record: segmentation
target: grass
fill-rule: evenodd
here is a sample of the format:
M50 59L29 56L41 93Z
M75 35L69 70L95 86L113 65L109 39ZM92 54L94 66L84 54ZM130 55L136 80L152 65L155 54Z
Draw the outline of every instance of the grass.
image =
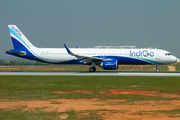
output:
M0 112L0 120L60 120L60 117L64 115L64 113L67 117L66 120L81 120L79 119L86 120L101 120L101 117L96 113L92 111L90 111L90 115L84 116L86 115L80 116L79 117L75 111L59 112L53 111L55 112L45 112L38 109L34 111L23 111L20 109L8 109L10 110L1 109Z
M60 115L61 115L61 113L55 112L51 112L35 111L37 112L29 111L21 111L17 109L7 110L2 110L4 109L0 110L0 119L3 120L58 120Z
M180 71L180 65L176 65L176 71Z
M174 109L172 110L162 110L154 111L155 114L165 114L171 117L180 117L180 113L179 115L180 111L180 109Z
M173 98L166 98L149 96L135 95L116 95L100 94L97 92L104 91L108 91L109 89L130 90L156 91L161 91L159 92L174 94L174 93L179 94L180 94L180 90L179 86L180 82L180 77L137 77L129 76L131 77L125 76L87 76L89 77L83 76L0 76L0 99L19 100L34 100L63 99L61 98L70 99L77 99L81 98L88 99L92 98L111 99L118 99L141 100L162 100L166 99L168 100ZM53 93L53 91L74 91L77 90L92 90L92 94L74 93L69 93L63 94ZM132 86L138 86L136 87L130 87Z
M125 113L129 111L118 111L112 110L112 111L104 109L100 110L92 110L94 111L89 110L76 112L75 111L61 112L46 112L38 110L34 111L22 111L19 109L7 110L1 109L0 112L0 119L3 120L59 120L62 115L66 114L67 116L66 120L98 120L102 120L101 116L97 113L100 111L102 115L105 115L111 113ZM172 110L166 110L148 111L141 111L133 113L131 114L134 115L152 115L156 116L158 114L165 114L170 117L172 118L176 117L180 117L179 115L180 111L180 109L176 109ZM87 114L84 114L85 113Z
M104 91L108 92L110 88L111 89L128 90L159 91L165 93L176 94L180 94L180 77L156 77L124 76L63 76L0 76L0 101L8 101L31 100L39 100L62 99L78 99L85 98L83 99L99 98L104 100L111 99L121 99L126 100L125 103L121 102L115 104L133 104L133 101L146 100L180 100L180 98L167 98L151 96L147 96L130 94L114 95L104 94L100 94L97 92ZM110 113L124 113L123 111L105 110L76 111L76 112L72 110L64 112L56 112L58 111L47 112L43 111L43 108L36 108L38 109L23 111L28 106L20 106L16 109L0 109L0 119L5 120L32 120L36 119L41 120L59 120L64 114L68 116L65 120L80 120L78 119L87 120L101 120L102 118L99 112L105 115L109 112ZM171 117L180 117L179 115L180 109L176 109L174 110L167 110L151 111L153 115L160 114L166 114ZM74 91L76 90L89 90L93 92L91 94L77 93L68 93L64 94L52 93L55 91ZM51 104L63 104L60 102L55 100L51 100ZM134 113L140 115L146 114L146 112L140 112ZM135 85L137 87L131 87ZM84 115L83 113L87 113Z
M141 111L132 113L132 115L151 115L156 116L160 114L164 114L172 118L176 117L180 117L179 112L180 114L180 109L175 109L171 110L162 110L148 111Z

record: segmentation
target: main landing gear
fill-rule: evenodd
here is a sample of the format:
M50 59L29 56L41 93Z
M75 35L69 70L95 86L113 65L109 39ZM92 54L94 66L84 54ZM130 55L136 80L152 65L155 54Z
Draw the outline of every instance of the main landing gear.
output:
M95 65L97 64L93 62L91 63L91 67L89 68L89 72L95 72L96 70Z
M94 67L90 67L89 70L89 72L95 72L96 70L96 68Z
M159 69L157 64L156 67L156 72L159 72Z

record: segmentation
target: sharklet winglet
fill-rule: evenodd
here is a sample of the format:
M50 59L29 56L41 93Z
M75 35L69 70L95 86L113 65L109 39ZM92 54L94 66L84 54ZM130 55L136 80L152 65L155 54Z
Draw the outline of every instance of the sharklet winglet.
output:
M68 53L68 54L72 54L72 53L66 45L64 43L64 46L66 49Z

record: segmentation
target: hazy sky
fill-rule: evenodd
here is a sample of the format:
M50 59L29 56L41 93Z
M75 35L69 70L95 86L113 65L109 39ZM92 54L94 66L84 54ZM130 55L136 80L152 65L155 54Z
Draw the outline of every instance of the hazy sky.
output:
M155 47L169 51L176 56L180 58L180 50L179 52L180 44L180 0L88 0L20 0L0 0L0 5L0 59L16 59L18 58L5 54L5 50L13 48L7 25L10 24L15 24L32 43L33 44L38 47L43 47L62 48L64 43L71 47L79 46L81 48L88 47L92 47L100 45L116 46L129 45L137 46L138 48L147 47Z

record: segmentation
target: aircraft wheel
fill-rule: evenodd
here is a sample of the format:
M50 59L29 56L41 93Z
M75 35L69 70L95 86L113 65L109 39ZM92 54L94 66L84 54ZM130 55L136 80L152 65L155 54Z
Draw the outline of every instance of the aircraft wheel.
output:
M89 70L89 72L95 72L96 70L96 68L94 67L90 67Z

